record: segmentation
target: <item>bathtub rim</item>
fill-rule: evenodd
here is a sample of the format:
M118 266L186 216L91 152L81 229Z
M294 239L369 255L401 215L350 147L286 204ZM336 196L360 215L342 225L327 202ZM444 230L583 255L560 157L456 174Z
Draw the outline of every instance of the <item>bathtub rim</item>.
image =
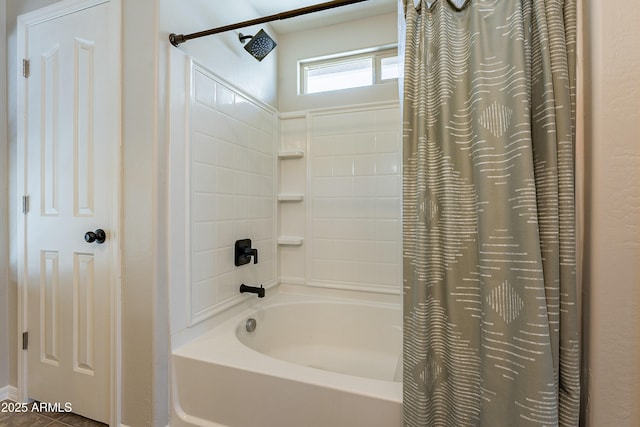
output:
M351 300L358 303L375 303L396 305L402 309L402 295L400 287L396 293L386 292L378 292L378 288L365 291L358 289L347 289L340 286L332 286L328 284L321 285L313 283L306 284L290 283L273 283L265 285L266 293L265 301L276 295L292 295L302 297L318 297L343 301ZM245 299L231 304L218 312L213 316L173 333L170 338L171 353L217 328L226 321L242 312L260 305L263 301L253 295L247 295Z

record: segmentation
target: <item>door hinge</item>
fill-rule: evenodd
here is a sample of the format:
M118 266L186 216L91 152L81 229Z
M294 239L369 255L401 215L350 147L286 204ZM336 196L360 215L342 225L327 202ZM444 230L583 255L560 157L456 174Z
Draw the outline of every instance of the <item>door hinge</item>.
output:
M30 60L26 59L23 59L23 75L26 79L27 78L30 76Z
M22 208L23 214L27 214L29 211L29 197L30 196L26 195L22 197Z
M22 337L22 348L23 350L27 350L28 348L28 332L23 332Z

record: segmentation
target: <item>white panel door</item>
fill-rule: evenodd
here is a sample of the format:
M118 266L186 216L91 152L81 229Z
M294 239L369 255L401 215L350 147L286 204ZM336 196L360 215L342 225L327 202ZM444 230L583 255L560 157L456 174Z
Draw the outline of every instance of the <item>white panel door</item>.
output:
M108 35L108 15L111 11L109 3L104 3L28 26L25 44L30 67L25 83L25 130L26 137L25 188L30 204L25 220L26 228L25 252L27 323L29 342L27 361L27 392L29 397L44 402L70 403L74 412L104 422L109 422L110 406L110 384L111 296L113 255L114 213L112 206L118 183L115 160L118 141L117 116L118 91L113 44L118 40ZM105 230L106 239L103 243L85 241L85 233Z

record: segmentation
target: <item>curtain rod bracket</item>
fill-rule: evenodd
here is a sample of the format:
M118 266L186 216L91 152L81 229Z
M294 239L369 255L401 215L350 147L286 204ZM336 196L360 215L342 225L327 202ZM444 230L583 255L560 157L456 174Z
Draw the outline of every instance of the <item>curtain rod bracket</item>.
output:
M368 0L334 0L328 2L276 14L268 16L208 30L190 34L180 34L170 33L169 40L172 45L176 47L185 42L192 39L197 38L246 27L271 22L277 20L282 20L321 11L361 2Z
M176 47L177 47L182 43L186 41L184 37L184 35L180 34L171 33L169 36L169 40L172 45Z

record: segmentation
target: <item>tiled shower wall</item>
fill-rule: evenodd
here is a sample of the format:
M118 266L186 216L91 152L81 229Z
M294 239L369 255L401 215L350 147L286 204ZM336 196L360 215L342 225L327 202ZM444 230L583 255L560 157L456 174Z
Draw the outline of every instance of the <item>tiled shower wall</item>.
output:
M276 111L264 106L219 80L211 73L186 58L175 55L171 84L185 84L184 91L175 90L176 98L172 103L171 170L172 334L182 331L249 297L238 293L240 283L267 286L278 281L332 288L399 293L401 288L401 136L398 104L394 103L283 114L279 119ZM236 267L234 263L234 242L249 237L259 253L259 263ZM275 179L277 150L281 153L277 196ZM181 60L187 63L180 72Z
M281 152L293 152L305 147L306 173L301 172L301 160L281 160L280 187L283 193L300 192L300 182L307 182L304 203L280 203L280 233L286 236L304 234L304 244L300 246L280 246L280 268L283 281L321 286L374 291L399 292L402 278L401 257L401 139L399 107L394 104L346 109L332 109L300 115L286 115L281 122Z
M187 281L185 298L187 326L210 317L228 305L247 297L239 293L240 283L254 286L274 284L276 278L275 255L274 155L277 132L277 113L265 107L220 81L205 69L192 63L185 100L185 149L184 170L173 173L184 173L185 204L184 225L187 236L184 243L187 254L184 266ZM234 246L236 239L252 239L252 246L258 250L258 262L236 267L234 263ZM172 203L172 208L177 209L177 203Z

